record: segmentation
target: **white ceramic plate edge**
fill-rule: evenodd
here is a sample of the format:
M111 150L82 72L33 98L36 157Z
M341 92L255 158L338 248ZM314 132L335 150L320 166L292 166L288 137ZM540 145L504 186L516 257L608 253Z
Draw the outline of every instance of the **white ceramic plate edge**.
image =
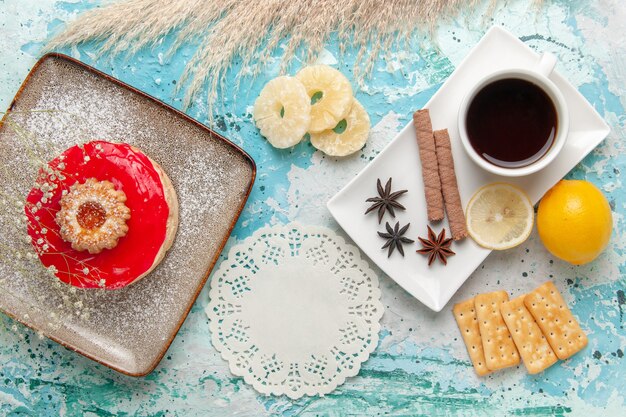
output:
M484 256L477 256L472 259L471 265L467 265L467 269L471 271L465 279L454 284L438 288L438 296L434 297L416 282L403 276L395 277L388 273L385 267L377 264L380 269L408 292L432 310L439 312L491 252L491 251L483 248ZM574 94L579 101L584 104L586 113L592 117L594 126L602 125L604 129L584 131L586 140L584 144L576 143L578 149L575 166L608 135L610 129L595 110L586 100L582 94L568 83L561 75L555 72L553 76L559 87L567 89L569 94ZM536 53L515 36L500 27L494 26L487 32L455 69L454 73L462 71L466 63L480 47L496 34L508 38L508 41L513 41L527 50ZM327 207L337 222L348 235L356 242L351 229L346 226L340 216L336 215L337 203L351 187L368 169L373 161L372 161L343 187L340 191L327 202ZM384 153L396 143L397 139L405 134L408 129L414 129L412 119L398 133L381 151L374 160ZM429 109L431 102L437 99L452 76L451 75L424 106ZM542 196L535 196L533 204ZM368 251L360 247L372 260ZM473 241L463 243L476 245ZM583 131L572 132L580 135ZM588 140L591 135L593 140Z

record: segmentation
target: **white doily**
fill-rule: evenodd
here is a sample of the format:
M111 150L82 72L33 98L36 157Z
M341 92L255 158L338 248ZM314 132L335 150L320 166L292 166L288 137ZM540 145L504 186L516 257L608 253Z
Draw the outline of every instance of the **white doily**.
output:
M383 313L377 277L361 257L358 249L327 228L306 226L293 224L260 229L242 243L233 247L212 278L209 303L206 312L210 320L212 343L229 365L232 373L242 377L258 391L264 394L286 395L292 398L298 398L304 395L321 395L331 392L348 377L356 375L378 343L379 321Z

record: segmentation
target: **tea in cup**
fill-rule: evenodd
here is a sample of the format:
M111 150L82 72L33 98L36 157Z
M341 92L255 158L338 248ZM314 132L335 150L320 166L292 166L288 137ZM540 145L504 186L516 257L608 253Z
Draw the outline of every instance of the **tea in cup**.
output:
M536 68L532 70L522 69L513 69L498 71L487 76L468 92L461 105L458 118L460 136L465 149L474 162L488 171L502 176L522 176L536 172L548 165L558 154L566 141L569 124L567 105L560 91L548 77L557 61L552 54L544 54Z

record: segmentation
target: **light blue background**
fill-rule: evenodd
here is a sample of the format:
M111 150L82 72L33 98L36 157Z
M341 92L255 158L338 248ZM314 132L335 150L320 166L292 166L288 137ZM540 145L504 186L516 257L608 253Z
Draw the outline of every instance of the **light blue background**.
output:
M288 151L275 150L260 137L251 120L250 106L264 84L279 71L271 64L256 81L244 80L242 89L221 91L223 105L212 127L248 151L257 162L259 176L229 246L264 225L297 221L336 228L323 203L374 156L430 97L492 24L504 26L536 51L550 51L560 59L557 67L595 107L613 129L606 141L569 174L568 178L589 179L604 191L613 209L615 228L610 246L601 257L587 266L573 267L549 256L534 233L522 247L491 255L456 295L452 303L487 289L503 288L514 294L527 290L549 278L555 281L589 334L590 344L583 352L537 376L528 376L523 368L509 369L479 380L473 372L448 308L433 314L380 273L385 313L379 347L357 376L326 397L294 400L260 396L240 379L233 376L210 343L207 318L202 310L208 301L205 289L160 366L148 377L137 379L123 376L67 350L2 316L0 325L0 415L103 415L257 416L275 414L302 416L529 415L625 415L626 333L624 329L626 304L624 219L626 195L622 188L621 172L625 170L624 142L625 136L626 12L623 0L548 1L537 14L527 1L509 1L495 10L492 17L464 16L441 25L436 34L436 44L413 42L410 49L392 51L391 60L381 61L356 95L370 114L374 131L364 154L343 162L325 159L306 142ZM79 12L97 6L100 1L0 0L0 108L5 109L51 34ZM173 94L174 86L193 50L187 46L168 61L160 59L171 39L167 37L160 46L131 57L93 59L96 44L64 51L180 109L181 99ZM336 41L330 41L320 61L333 65L351 78L355 50L340 57ZM209 123L203 96L187 112L202 122ZM292 71L302 66L295 62Z

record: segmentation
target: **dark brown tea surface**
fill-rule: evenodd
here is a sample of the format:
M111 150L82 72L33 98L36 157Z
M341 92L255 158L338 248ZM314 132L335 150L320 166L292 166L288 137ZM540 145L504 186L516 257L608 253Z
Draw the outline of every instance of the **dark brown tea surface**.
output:
M549 96L538 86L526 80L512 78L495 81L482 88L473 99L468 110L466 122L467 131L470 142L475 151L491 164L507 168L516 168L530 165L546 154L552 145L556 136L558 121L555 107Z

